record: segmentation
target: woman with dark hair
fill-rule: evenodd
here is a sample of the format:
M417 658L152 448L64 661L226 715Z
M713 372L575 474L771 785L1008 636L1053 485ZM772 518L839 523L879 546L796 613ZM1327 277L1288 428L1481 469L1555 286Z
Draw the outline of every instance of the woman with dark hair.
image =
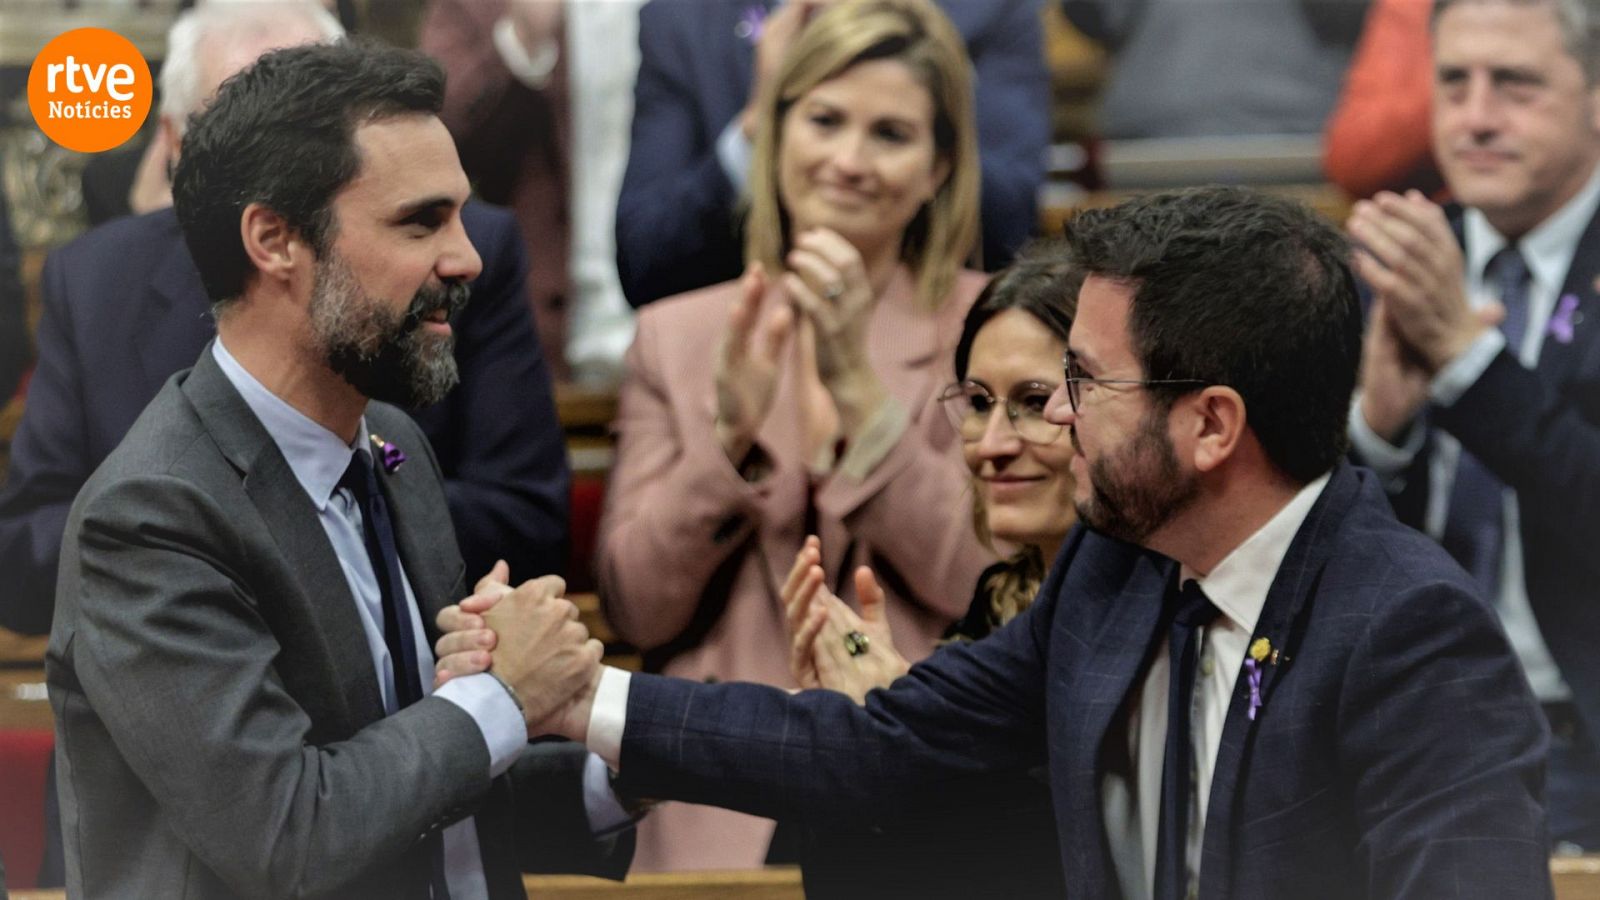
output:
M945 634L945 641L980 640L1031 605L1048 565L1074 523L1071 438L1042 417L1047 399L1059 384L1080 278L1063 249L1045 244L1031 248L986 286L966 318L954 355L957 380L940 395L940 403L961 438L964 458L973 480L975 532L986 547L1001 542L1015 551L983 572L966 615ZM863 827L813 829L805 836L802 855L806 893L811 900L854 898L1061 897L1064 892L1053 812L1042 773L980 777L954 782L897 810L865 810ZM821 543L811 536L798 557L784 591L791 634L791 670L800 686L839 690L862 702L868 691L886 685L909 669L883 613L883 591L864 570L854 576L860 614L822 590Z

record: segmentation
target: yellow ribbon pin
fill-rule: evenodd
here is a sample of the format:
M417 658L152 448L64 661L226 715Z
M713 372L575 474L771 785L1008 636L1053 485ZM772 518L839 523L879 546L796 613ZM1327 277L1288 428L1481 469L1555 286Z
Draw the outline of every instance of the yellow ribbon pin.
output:
M1249 656L1258 663L1265 661L1269 655L1273 655L1273 649L1268 638L1262 637L1255 640L1249 647Z

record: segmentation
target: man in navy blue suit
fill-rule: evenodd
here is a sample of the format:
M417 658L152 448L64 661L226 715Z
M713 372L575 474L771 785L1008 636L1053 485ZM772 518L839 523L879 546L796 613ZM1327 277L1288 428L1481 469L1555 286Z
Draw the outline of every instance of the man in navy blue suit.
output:
M1375 294L1361 390L1350 416L1356 458L1380 473L1402 520L1436 537L1475 578L1498 612L1552 728L1549 785L1550 832L1556 852L1600 852L1600 552L1600 303L1600 2L1439 2L1434 15L1433 154L1459 207L1442 210L1420 195L1382 194L1355 207L1348 227L1365 250L1356 263Z
M1213 188L1163 194L1080 215L1069 228L1070 252L1086 272L1062 384L1046 416L1071 428L1080 528L1070 536L1034 606L986 641L943 649L858 707L841 693L695 683L604 669L559 726L608 760L632 791L816 823L847 816L859 824L962 775L1047 764L1069 895L1086 897L1231 898L1549 897L1551 891L1542 800L1547 732L1501 628L1466 576L1435 543L1396 522L1375 477L1343 463L1346 417L1360 356L1361 313L1342 238L1306 208L1237 189ZM442 653L479 638L476 597L441 617L459 631L440 640ZM852 654L872 651L848 634Z
M37 335L38 363L11 451L9 477L0 492L0 572L6 572L7 588L0 595L0 626L28 633L46 633L50 625L61 539L69 507L80 487L117 444L170 375L191 366L215 331L204 287L171 208L102 225L49 255L42 276L43 312ZM469 572L483 573L503 557L518 578L562 572L566 561L569 470L548 374L525 297L528 264L519 231L510 212L471 202L461 212L468 236L483 261L483 272L471 285L471 300L454 325L461 382L444 401L414 413L438 455L459 544ZM234 66L250 60L224 56L228 34L210 33L183 43L190 53L211 55L189 60L181 70L210 74L215 83L188 87L195 107L172 115L175 126L202 103ZM216 30L255 12L218 10L199 26ZM269 36L253 32L245 38L270 47Z
M619 199L616 221L619 272L626 297L636 308L657 299L738 277L743 268L742 243L734 214L744 183L751 151L753 118L746 110L757 95L758 80L775 71L788 44L815 8L831 0L651 0L639 13L640 58L629 159ZM1049 139L1049 77L1044 62L1039 4L1033 0L939 0L938 4L964 38L974 67L975 106L982 165L981 209L984 263L991 268L1005 264L1033 231Z

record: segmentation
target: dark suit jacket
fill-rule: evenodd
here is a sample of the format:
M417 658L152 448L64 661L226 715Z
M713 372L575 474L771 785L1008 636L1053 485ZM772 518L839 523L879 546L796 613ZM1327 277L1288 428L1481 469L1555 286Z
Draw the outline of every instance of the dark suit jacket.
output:
M1587 225L1560 292L1578 299L1569 343L1546 333L1536 370L1527 370L1510 350L1502 350L1481 377L1451 408L1430 410L1430 425L1451 434L1518 495L1526 588L1544 640L1574 696L1575 705L1590 735L1600 735L1600 607L1594 598L1600 579L1600 558L1595 541L1600 532L1600 290L1600 218ZM1428 470L1435 441L1431 432L1424 447L1390 496L1401 520L1421 528L1430 490Z
M0 492L0 571L6 572L7 590L0 594L0 625L25 632L48 631L62 530L73 497L170 375L190 365L214 331L207 298L171 209L108 223L51 254L42 277L44 310L38 333L39 360L12 452L9 480ZM440 461L453 521L473 581L503 556L517 578L563 571L570 484L563 437L554 409L549 380L522 295L526 266L516 226L506 211L469 203L462 213L469 236L485 262L483 272L472 286L472 299L456 323L461 383L444 401L416 414Z
M1282 651L1278 664L1265 667L1259 716L1247 719L1247 680L1241 677L1226 719L1210 796L1199 884L1201 898L1548 897L1551 891L1542 802L1546 728L1493 613L1437 545L1396 522L1371 474L1340 465L1296 536L1269 592L1256 632ZM1069 539L1033 607L987 640L942 650L859 708L845 696L819 690L795 695L751 685L706 685L633 675L620 760L623 779L643 795L717 803L768 816L861 817L974 771L1048 764L1069 896L1120 897L1100 791L1107 770L1130 771L1125 718L1160 636L1160 610L1176 564L1156 555L1079 528Z
M732 215L738 198L716 155L715 141L748 101L753 71L754 45L735 30L750 10L775 5L771 0L651 0L639 13L640 58L630 154L620 194L616 224L619 271L624 292L633 306L738 277L743 267L743 246ZM990 270L1005 264L1035 228L1037 190L1042 182L1049 139L1049 79L1044 63L1039 6L1032 0L938 0L963 37L974 66L974 86L982 175L983 262Z
M591 841L549 840L549 832L589 835L579 784L580 747L529 760L491 783L486 747L469 715L445 699L428 698L386 717L355 601L314 508L277 447L206 350L194 368L171 379L85 486L69 517L46 670L57 732L58 773L70 895L194 898L249 896L425 897L430 856L417 847L430 833L475 813L491 897L524 897L517 865L521 853L571 853L551 863L569 869L596 868L618 877L627 866L628 842L573 853ZM368 427L412 453L412 462L378 476L393 514L400 553L432 642L436 612L464 594L467 574L452 537L439 468L421 431L402 412L375 402L367 410ZM515 821L520 812L542 817L550 826L539 836Z

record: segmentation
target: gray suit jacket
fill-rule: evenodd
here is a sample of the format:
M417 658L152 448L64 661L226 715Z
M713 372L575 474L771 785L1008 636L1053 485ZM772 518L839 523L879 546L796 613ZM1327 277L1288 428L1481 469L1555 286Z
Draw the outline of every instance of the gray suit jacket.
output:
M631 855L631 841L591 841L579 784L583 755L577 747L540 745L503 778L490 782L488 752L471 717L447 700L429 698L386 718L355 604L314 508L270 437L216 365L208 347L193 370L174 375L81 492L68 520L47 667L56 736L69 895L76 897L407 897L426 892L428 856L416 850L424 836L475 813L491 897L523 897L518 868L563 868L621 876ZM374 402L367 410L369 426L408 452L412 462L380 478L393 513L403 561L429 629L438 609L465 594L464 572L432 451L419 429L401 412Z

